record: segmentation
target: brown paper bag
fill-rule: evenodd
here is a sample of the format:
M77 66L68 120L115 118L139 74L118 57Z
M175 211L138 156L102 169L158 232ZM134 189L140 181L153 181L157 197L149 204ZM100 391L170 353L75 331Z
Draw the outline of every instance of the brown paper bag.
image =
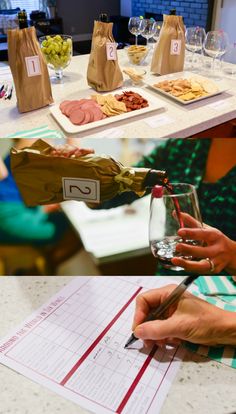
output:
M164 15L164 22L160 34L159 40L155 48L151 64L151 72L158 74L163 75L171 73L183 71L184 66L185 52L185 31L182 16Z
M9 62L14 81L15 88L16 90L17 102L19 112L26 112L47 106L53 102L50 82L47 65L42 54L36 35L35 27L29 27L31 28L8 30L8 48Z
M87 72L87 77L88 85L95 89L97 91L111 91L118 88L122 86L123 82L123 76L118 63L118 59L115 46L113 46L113 51L109 44L115 44L115 41L113 37L112 32L113 23L106 23L95 20L92 40L92 44L88 67Z
M78 158L72 158L56 157L51 155L53 147L42 140L37 140L31 147L27 147L22 150L18 150L14 148L11 151L11 169L16 182L25 203L29 206L43 205L61 202L68 199L97 203L107 200L112 199L115 195L124 191L133 191L140 196L144 194L143 183L150 169L125 167L122 164L107 156L101 156L93 154L82 156Z

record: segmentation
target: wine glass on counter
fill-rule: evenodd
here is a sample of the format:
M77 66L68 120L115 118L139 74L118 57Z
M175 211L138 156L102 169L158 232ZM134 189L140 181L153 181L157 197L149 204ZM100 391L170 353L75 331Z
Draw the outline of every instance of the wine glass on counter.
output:
M186 49L192 53L191 66L193 69L194 62L194 58L196 53L202 53L203 49L204 42L206 37L206 33L204 28L200 27L190 27L186 29L185 35Z
M161 186L157 186L153 187L152 192L150 208L149 231L149 242L152 253L158 260L161 265L165 268L177 271L183 270L182 268L172 264L171 260L175 257L182 257L188 260L194 260L192 256L185 257L176 251L176 244L182 242L192 245L199 245L199 242L195 240L183 240L177 233L180 228L185 227L202 227L202 221L199 206L197 194L194 186L189 184L181 183L174 183L165 187Z
M236 77L236 43L230 45L223 57L222 66L222 70L225 75L229 77Z
M133 34L135 37L135 45L139 44L138 43L138 37L141 33L141 21L144 20L139 17L130 17L128 24L128 29L132 35Z
M156 27L156 22L155 20L151 18L152 19L142 19L141 22L141 36L145 38L147 42L147 46L151 47L150 46L150 39L155 35Z
M227 50L229 46L229 41L227 33L222 30L217 30L215 31L211 31L207 33L206 38L204 42L204 48L205 54L212 58L211 69L214 76L215 68L215 63L216 59L220 59L219 60L223 57Z
M153 36L153 39L156 41L154 42L158 42L159 39L162 26L162 22L160 22L156 21L155 24L155 32Z

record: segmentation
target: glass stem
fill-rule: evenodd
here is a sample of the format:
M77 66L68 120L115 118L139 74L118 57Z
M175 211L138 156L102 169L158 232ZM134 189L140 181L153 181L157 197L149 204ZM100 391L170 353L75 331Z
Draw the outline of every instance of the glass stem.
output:
M192 60L191 65L193 69L194 63L194 52L192 52Z
M135 44L137 47L138 43L138 35L135 35Z
M61 69L57 69L56 71L55 69L56 78L60 80L62 79L63 75L63 70Z

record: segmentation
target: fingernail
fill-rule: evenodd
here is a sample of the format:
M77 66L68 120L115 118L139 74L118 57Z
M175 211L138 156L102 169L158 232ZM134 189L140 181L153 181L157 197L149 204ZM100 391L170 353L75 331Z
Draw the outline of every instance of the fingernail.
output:
M182 229L181 228L178 232L179 235L183 237L187 236L186 235L186 231Z
M143 334L143 327L139 325L140 326L137 326L134 332L135 336L139 338L141 338Z

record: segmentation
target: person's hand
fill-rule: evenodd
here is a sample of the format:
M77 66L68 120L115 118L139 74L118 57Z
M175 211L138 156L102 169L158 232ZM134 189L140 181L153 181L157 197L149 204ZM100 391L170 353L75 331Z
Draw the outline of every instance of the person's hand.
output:
M5 179L8 175L8 171L0 155L0 180L1 180Z
M159 306L170 294L176 287L176 285L169 285L163 288L150 290L138 296L136 300L136 308L132 328L135 336L143 340L147 346L155 344L162 347L166 344L177 344L184 340L194 343L208 345L214 345L229 344L236 345L236 313L225 311L198 298L188 292L184 293L179 302L171 307L165 320L157 320L149 322L143 322L152 308Z
M60 210L60 204L47 204L49 205L44 205L43 208L44 212L49 214Z
M53 148L50 155L57 157L62 157L69 158L73 157L74 158L78 158L78 157L94 153L94 150L92 149L85 149L76 147L76 146L66 144L64 145L59 145Z
M188 240L195 240L199 242L199 246L194 246L184 243L178 243L175 250L183 256L192 256L195 260L187 260L181 257L174 257L171 262L176 266L182 267L188 272L203 274L215 274L219 273L224 269L230 273L234 273L236 269L236 243L223 234L222 232L215 228L207 225L203 223L202 227L199 227L200 223L192 217L185 213L181 213L186 228L179 229L178 234L181 238Z
M184 256L191 256L196 259L200 259L199 261L193 260L186 260L180 257L176 257L172 259L172 263L177 266L183 267L188 272L193 272L203 274L219 274L224 268L230 273L236 271L236 243L230 239L217 229L206 225L201 229L196 229L184 228L179 230L178 234L181 238L198 241L203 243L203 246L194 246L183 243L176 244L176 251Z

